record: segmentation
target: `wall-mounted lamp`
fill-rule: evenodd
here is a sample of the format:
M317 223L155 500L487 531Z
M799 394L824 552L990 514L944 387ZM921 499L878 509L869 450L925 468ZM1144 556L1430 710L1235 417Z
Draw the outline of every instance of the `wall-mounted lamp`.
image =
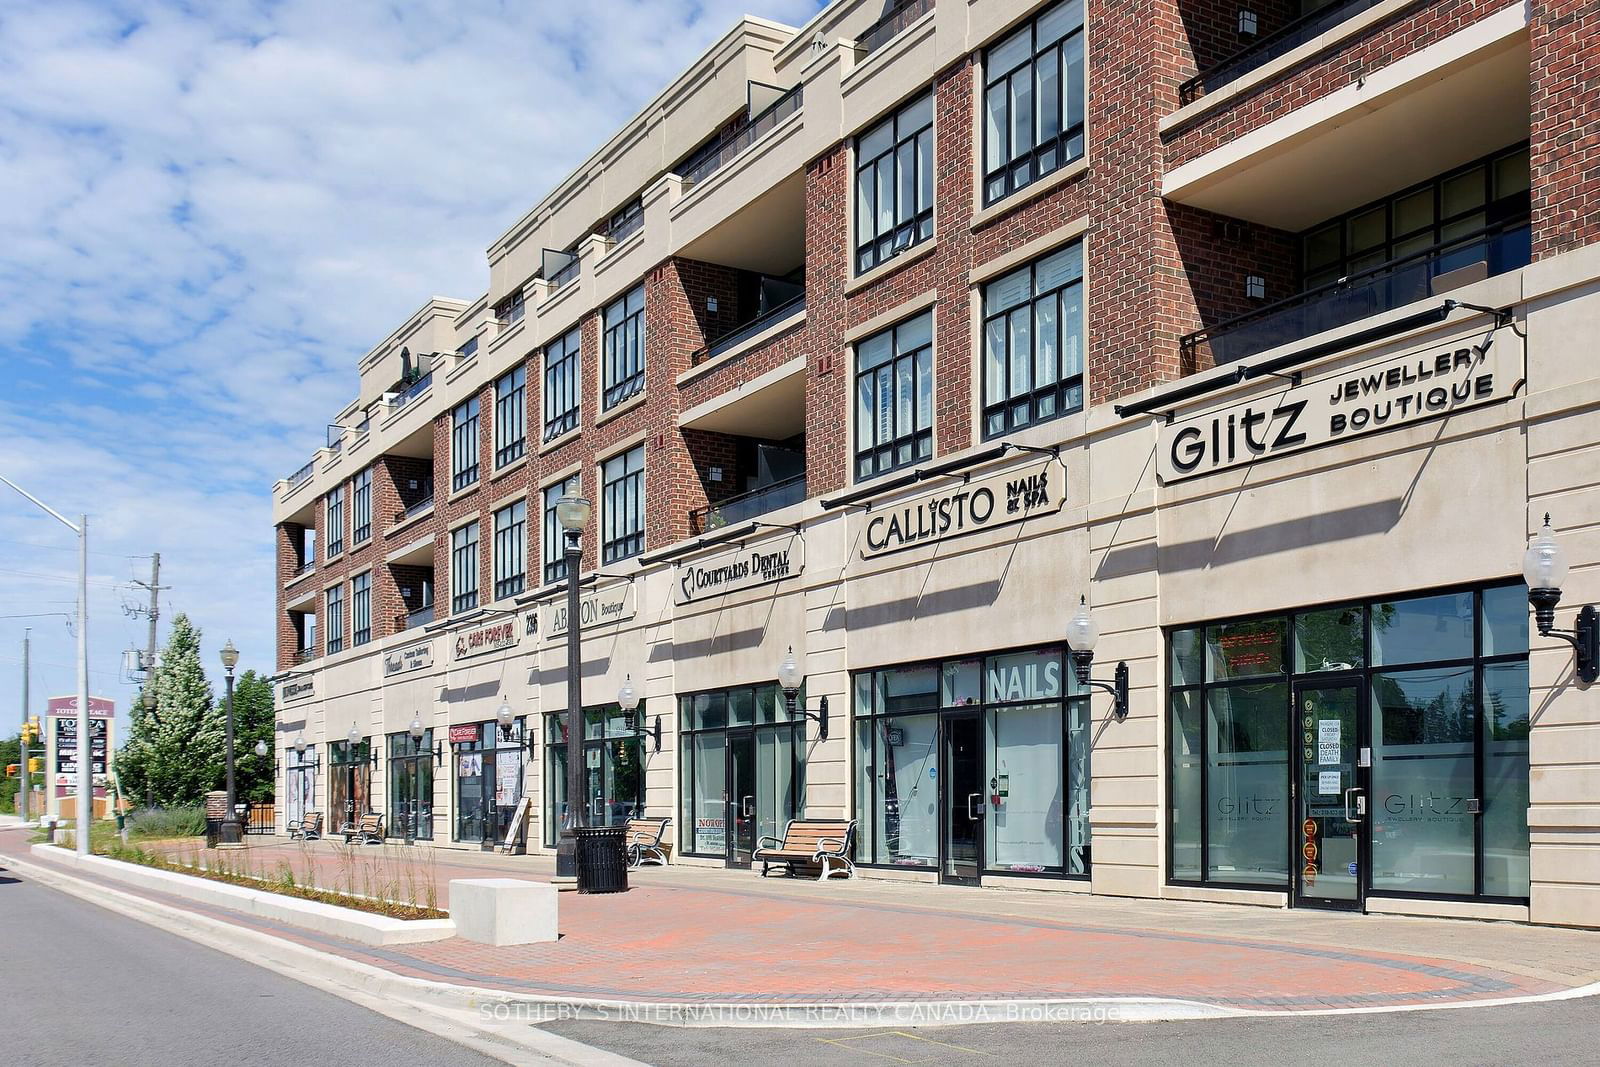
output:
M1246 298L1254 300L1263 300L1266 296L1266 289L1264 276L1250 275L1246 277L1245 284Z
M1258 15L1255 11L1248 9L1240 9L1238 15L1238 33L1241 38L1254 38L1259 33L1259 22Z
M1105 690L1114 696L1113 716L1120 722L1127 717L1129 704L1129 670L1125 661L1117 663L1112 682L1090 678L1090 671L1099 634L1098 625L1087 608L1086 597L1080 597L1080 607L1067 626L1067 637L1075 676L1080 684Z
M829 732L829 707L827 696L820 697L818 710L814 712L798 705L798 693L805 676L803 664L796 659L792 645L778 667L778 680L786 701L787 708L791 718L798 713L818 724L818 738L827 741Z
M409 723L408 732L414 743L420 743L426 730L418 715ZM436 767L442 763L443 753L443 742L435 743L432 753L434 757Z
M513 708L504 700L496 712L496 721L500 731L502 741L511 741L514 725L515 715Z
M1575 674L1583 684L1592 684L1600 675L1600 616L1593 605L1584 605L1578 612L1574 631L1555 629L1555 609L1561 598L1561 586L1568 569L1565 552L1555 540L1547 512L1541 530L1529 543L1523 562L1523 572L1528 588L1529 599L1534 608L1536 627L1541 637L1555 637L1571 644L1575 651Z

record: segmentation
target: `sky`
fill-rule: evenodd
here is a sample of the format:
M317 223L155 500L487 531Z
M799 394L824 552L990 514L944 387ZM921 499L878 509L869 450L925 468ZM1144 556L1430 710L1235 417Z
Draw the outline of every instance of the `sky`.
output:
M88 514L90 690L115 700L120 721L137 691L121 670L123 649L145 646L147 621L128 610L146 604L151 552L161 553L162 642L174 612L186 612L203 631L203 658L220 695L219 647L230 637L241 651L240 670L274 671L274 549L270 486L301 466L325 439L325 425L356 394L356 361L433 294L474 300L488 285L485 248L745 12L799 26L822 5L816 0L394 0L149 0L139 3L9 0L0 5L0 433L0 472L72 519ZM0 484L0 736L20 720L22 631L31 626L33 713L42 714L44 695L75 693L76 540L72 532Z

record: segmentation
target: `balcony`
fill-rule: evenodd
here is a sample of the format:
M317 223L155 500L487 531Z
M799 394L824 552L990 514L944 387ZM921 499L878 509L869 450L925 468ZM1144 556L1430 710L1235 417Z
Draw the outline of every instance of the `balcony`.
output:
M802 86L798 85L781 96L738 131L729 135L719 144L702 155L680 175L685 185L691 187L702 183L725 165L743 153L778 125L781 121L799 110L803 102Z
M289 489L293 489L308 480L314 472L315 460L312 460L288 477L287 484Z
M548 282L551 292L555 291L575 280L579 277L581 266L581 259L573 256L568 263L549 277Z
M433 492L431 485L426 488L425 494L399 511L395 513L394 522L397 525L404 523L432 509L434 502Z
M1193 357L1204 345L1216 366L1230 363L1429 298L1479 279L1518 269L1531 261L1531 234L1527 218L1493 225L1305 292L1185 336L1180 342L1186 356Z
M1180 104L1187 104L1230 83L1317 38L1344 22L1380 4L1384 0L1343 0L1317 9L1259 38L1227 58L1180 85Z
M795 318L804 313L806 306L805 292L800 293L758 315L747 323L737 327L691 355L691 366L697 366L733 349L745 342L784 322Z
M855 45L860 59L864 59L885 45L923 15L935 8L935 0L905 0L862 33Z
M432 370L418 377L397 394L392 406L397 410L403 407L424 393L432 386Z
M397 633L427 625L433 622L435 617L435 607L433 603L429 603L414 611L397 615L395 621Z
M711 506L693 510L690 515L691 534L697 535L722 527L742 522L803 501L806 497L806 478L804 473L727 498Z
M314 647L304 647L298 649L293 653L292 660L293 664L298 665L306 663L319 657L318 650Z

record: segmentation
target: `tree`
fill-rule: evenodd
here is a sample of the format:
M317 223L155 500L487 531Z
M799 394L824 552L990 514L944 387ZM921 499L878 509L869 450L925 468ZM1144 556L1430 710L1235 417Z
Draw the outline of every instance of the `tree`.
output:
M206 791L217 787L223 776L223 729L215 708L212 690L200 662L200 632L182 612L175 616L160 666L146 686L155 689L156 708L135 715L128 740L117 758L123 787L131 798L167 805L200 803Z
M236 769L236 797L254 804L273 801L275 786L275 717L272 686L267 679L248 669L236 682L234 697ZM255 745L264 741L269 751L264 757L255 755Z

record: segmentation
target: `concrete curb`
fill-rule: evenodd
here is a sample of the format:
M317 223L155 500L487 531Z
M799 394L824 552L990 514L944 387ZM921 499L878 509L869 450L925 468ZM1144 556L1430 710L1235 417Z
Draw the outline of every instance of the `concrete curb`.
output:
M611 998L585 998L527 994L411 978L282 939L77 879L64 872L6 859L23 872L74 895L305 981L390 1005L407 1005L453 1023L484 1031L503 1041L528 1033L556 1038L535 1028L539 1023L576 1019L688 1027L810 1028L843 1029L1015 1022L1167 1022L1259 1017L1293 1018L1487 1007L1578 999L1600 995L1600 983L1549 993L1483 1000L1451 1001L1411 1005L1293 1010L1245 1009L1173 998L1113 997L971 1001L814 1001L772 1004L735 1000L667 1003Z

